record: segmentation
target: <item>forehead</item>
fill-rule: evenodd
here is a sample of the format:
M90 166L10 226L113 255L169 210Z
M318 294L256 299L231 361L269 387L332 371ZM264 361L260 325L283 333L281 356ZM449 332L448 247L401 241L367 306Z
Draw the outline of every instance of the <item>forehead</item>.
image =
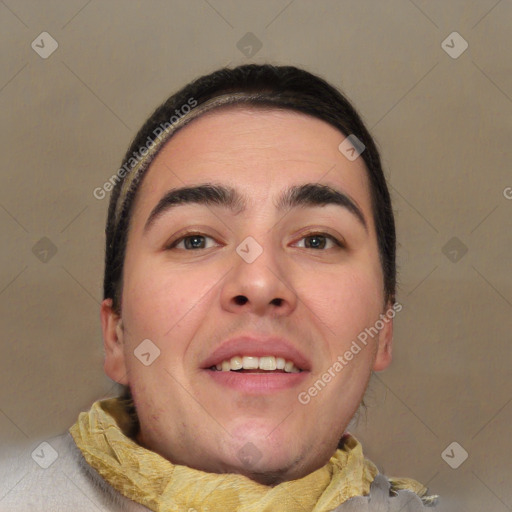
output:
M208 112L191 122L175 134L160 151L148 169L138 192L134 209L134 216L146 215L167 190L181 186L213 181L226 183L238 189L247 200L245 204L249 207L270 199L291 184L318 182L335 188L349 195L366 214L369 224L372 224L367 172L362 157L350 162L337 148L346 136L330 124L312 116L290 110L242 106L230 106Z

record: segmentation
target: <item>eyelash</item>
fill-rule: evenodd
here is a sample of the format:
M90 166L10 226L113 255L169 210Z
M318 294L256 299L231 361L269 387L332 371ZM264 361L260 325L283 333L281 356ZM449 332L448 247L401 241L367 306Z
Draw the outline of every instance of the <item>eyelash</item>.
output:
M316 236L324 237L331 240L335 244L336 248L341 249L346 247L344 243L332 235L322 232L318 232L314 231L303 235L299 240ZM165 249L170 250L175 249L178 244L187 239L196 236L200 236L213 239L213 237L208 236L203 233L194 231L190 231L185 233L179 238L169 244ZM181 249L187 251L195 251L203 249L201 247L196 249ZM314 250L326 251L328 249L311 249Z

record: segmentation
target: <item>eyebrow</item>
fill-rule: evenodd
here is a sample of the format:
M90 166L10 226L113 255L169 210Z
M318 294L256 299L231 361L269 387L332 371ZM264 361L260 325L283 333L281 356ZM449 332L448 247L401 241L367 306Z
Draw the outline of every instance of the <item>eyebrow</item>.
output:
M187 186L170 190L158 202L151 212L144 226L144 234L148 231L158 218L170 210L182 205L192 204L207 205L216 205L230 210L235 214L243 213L247 206L246 197L240 194L234 187L224 185L207 183L194 186ZM368 232L367 222L361 210L349 196L329 186L316 183L306 183L306 184L291 186L282 193L274 204L279 211L300 207L304 208L331 205L337 205L352 213L364 228Z

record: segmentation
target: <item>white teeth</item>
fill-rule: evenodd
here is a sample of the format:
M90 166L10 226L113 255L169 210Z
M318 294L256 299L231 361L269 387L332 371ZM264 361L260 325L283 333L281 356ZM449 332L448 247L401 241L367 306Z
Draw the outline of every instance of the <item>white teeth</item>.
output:
M238 356L233 356L230 361L231 367L230 369L234 370L238 370L243 368L243 363L242 358Z
M284 370L288 372L292 372L291 371L294 365L293 362L289 361L286 361L285 365Z
M244 370L245 369L258 369L259 365L259 359L258 357L248 356L243 356L242 361Z
M283 370L287 373L297 373L301 371L300 369L296 367L292 361L288 361L281 357L267 356L260 357L250 356L235 356L230 359L225 360L215 366L216 369L220 371L227 371L245 369L258 369L266 371Z
M272 371L276 369L276 361L275 357L269 356L259 357L259 369L270 371Z

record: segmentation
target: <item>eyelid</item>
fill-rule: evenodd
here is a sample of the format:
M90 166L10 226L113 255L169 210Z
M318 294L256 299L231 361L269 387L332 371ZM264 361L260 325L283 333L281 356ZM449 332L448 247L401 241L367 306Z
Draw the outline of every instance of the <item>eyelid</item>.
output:
M347 248L347 244L345 238L340 235L335 235L318 227L317 229L312 229L304 233L301 233L294 243L308 237L316 235L322 236L332 241L337 248ZM187 238L197 235L217 241L214 236L209 235L199 230L191 230L180 233L176 239L175 237L172 241L165 244L165 250L170 250ZM186 252L194 252L192 251L188 251L185 249ZM321 250L320 250L317 252L325 252Z
M179 243L180 243L185 239L194 235L198 236L202 236L206 238L209 238L216 241L215 237L211 235L207 235L207 234L199 230L192 230L179 233L177 237L172 239L164 245L165 250L169 250L175 247Z
M327 231L320 229L316 229L301 234L297 241L302 240L302 239L316 235L322 236L326 238L331 240L338 248L346 248L347 246L345 238L340 235L335 235Z

